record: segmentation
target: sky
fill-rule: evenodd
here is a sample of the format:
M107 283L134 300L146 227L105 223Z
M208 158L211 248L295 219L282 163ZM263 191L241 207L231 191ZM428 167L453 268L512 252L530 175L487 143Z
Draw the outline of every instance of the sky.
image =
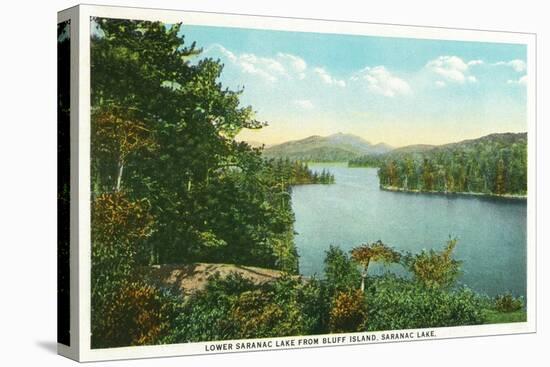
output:
M440 144L478 137L497 132L522 132L527 130L526 105L526 46L513 44L451 41L279 31L184 25L180 31L187 45L194 40L203 51L200 57L220 59L224 66L220 81L225 86L235 90L245 87L240 103L254 107L257 119L268 122L268 126L259 130L242 130L238 139L270 145L315 135L324 136L339 132L355 134L373 143L385 143L395 147L413 144Z

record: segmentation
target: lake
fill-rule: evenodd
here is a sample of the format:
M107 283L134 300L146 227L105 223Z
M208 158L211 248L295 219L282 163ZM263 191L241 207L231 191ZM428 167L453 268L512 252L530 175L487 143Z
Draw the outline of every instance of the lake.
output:
M295 227L297 234L295 239L300 257L300 273L308 276L316 274L322 277L325 252L332 243L347 251L358 245L379 240L401 251L419 252L423 249L442 249L450 236L459 238L454 258L463 261L460 282L475 290L492 296L506 292L519 296L526 296L526 224L527 206L525 200L511 200L469 196L400 193L380 190L376 168L349 168L342 164L310 164L311 169L317 171L328 169L335 175L336 183L332 185L305 185L292 187L292 203L296 218ZM369 274L392 271L403 275L407 274L400 265L394 265L388 268L377 264L369 267Z

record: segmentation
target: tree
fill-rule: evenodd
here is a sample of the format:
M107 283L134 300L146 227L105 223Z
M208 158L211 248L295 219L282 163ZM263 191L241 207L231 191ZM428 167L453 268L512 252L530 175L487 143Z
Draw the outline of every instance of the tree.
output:
M413 256L411 255L404 257L404 263L413 274L414 278L421 283L428 287L450 287L455 283L460 273L460 261L455 260L452 256L458 240L450 238L442 251L436 251L432 249L428 251L423 250L422 252Z
M499 195L505 193L505 184L506 186L505 177L506 177L505 166L503 159L502 158L497 161L496 170L495 185L494 192Z
M369 264L373 261L381 262L385 264L398 263L401 257L400 253L394 250L379 240L373 243L361 245L351 250L351 258L362 266L361 281L361 291L364 291L365 287L365 277L366 279Z
M427 159L425 158L423 162L422 171L423 190L425 191L429 191L433 190L433 185L434 177L433 170L431 162Z
M96 171L99 176L97 182L104 183L110 182L111 184L103 188L103 191L107 190L120 191L121 187L123 171L126 163L131 155L142 149L154 150L157 145L145 123L135 116L137 114L130 109L114 106L104 106L96 108L92 115L92 119L94 126L92 140L92 155L96 161Z
M360 274L355 264L351 260L346 253L339 248L331 245L325 254L324 264L325 280L328 285L330 296L334 295L338 291L346 291L356 289L358 284L358 279Z
M381 187L396 187L407 191L444 192L448 193L457 192L471 192L500 195L507 194L514 194L525 195L527 191L527 141L525 133L507 133L503 134L494 134L471 141L466 141L447 145L419 152L391 152L376 156L364 156L349 161L349 166L379 166L378 174Z

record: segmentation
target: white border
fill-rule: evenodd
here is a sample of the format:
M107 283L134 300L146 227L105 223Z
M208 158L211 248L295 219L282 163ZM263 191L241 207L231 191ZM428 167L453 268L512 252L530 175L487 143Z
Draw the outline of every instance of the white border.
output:
M436 339L536 332L536 125L536 38L534 34L411 26L274 17L194 12L171 10L80 5L60 13L60 20L65 13L70 13L71 23L71 42L78 42L78 46L71 45L72 56L78 51L76 66L78 73L78 80L71 79L71 84L78 87L78 103L71 102L71 124L78 135L78 149L72 158L78 158L78 173L78 202L72 201L77 206L78 240L71 244L71 266L78 260L78 269L71 268L71 315L80 315L71 326L71 353L65 353L65 348L58 349L61 354L82 361L107 360L204 354L206 345L229 343L232 341L162 345L101 349L90 349L90 265L91 261L90 224L90 35L89 20L91 16L158 21L169 23L182 22L186 24L261 29L412 38L523 44L527 46L528 81L527 85L528 153L527 246L527 322L519 323L429 329L436 332ZM284 337L258 340L291 340L299 337ZM379 343L381 334L391 331L371 333L360 333L380 336L374 343ZM348 337L354 334L337 334ZM73 30L79 29L77 36Z

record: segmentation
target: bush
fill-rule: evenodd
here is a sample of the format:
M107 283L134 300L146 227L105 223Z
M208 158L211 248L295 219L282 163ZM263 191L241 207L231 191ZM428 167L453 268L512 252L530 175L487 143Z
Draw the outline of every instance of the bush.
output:
M283 277L271 283L260 285L255 285L236 273L223 279L216 276L211 278L205 289L196 293L187 300L180 313L173 323L170 335L162 340L166 343L174 343L237 339L302 335L310 334L318 330L320 324L318 308L321 292L317 281L303 284L298 280L289 276Z
M232 306L229 315L229 321L233 326L235 330L235 338L259 338L300 335L308 332L303 327L302 317L299 306L295 300L289 303L282 305L274 302L275 294L259 289L242 293L235 301Z
M329 331L332 333L353 332L365 330L367 318L367 310L364 298L364 293L360 290L353 290L355 291L341 292L337 293L331 305L329 325Z
M92 200L92 219L91 290L91 312L92 344L93 348L148 344L155 343L164 328L165 318L164 297L158 289L151 287L136 279L134 270L136 254L140 245L152 232L154 225L153 217L149 213L149 204L143 200L131 200L124 192L103 193ZM170 307L170 302L166 302L166 307Z
M369 331L453 326L482 324L484 320L482 312L482 300L472 291L466 288L451 291L441 288L427 287L420 283L400 278L394 275L385 275L380 277L372 277L365 294L369 312L368 329Z
M178 315L171 324L171 333L163 339L162 343L177 343L207 341L224 340L230 339L235 334L228 321L228 316L233 302L241 293L253 290L255 287L253 283L239 275L230 274L227 278L222 279L217 275L212 276L209 280L205 289L195 293L186 300Z
M297 296L297 300L300 305L303 315L304 330L309 330L309 334L319 334L326 333L328 326L329 303L325 302L327 291L327 289L323 282L314 278L310 278L306 283L300 286Z
M503 312L511 312L518 311L524 308L524 303L522 297L514 297L509 293L504 294L496 296L494 300L494 307L496 311Z
M439 252L432 249L428 251L424 250L420 253L415 255L409 255L404 258L404 264L412 273L415 279L420 282L429 287L450 287L455 283L460 273L460 262L452 258L452 254L457 243L457 239L449 239L444 249Z
M176 300L169 295L156 288L141 282L123 282L117 292L106 295L102 307L94 310L95 318L92 324L92 348L99 348L157 344L169 332L171 319L175 318L176 306Z

